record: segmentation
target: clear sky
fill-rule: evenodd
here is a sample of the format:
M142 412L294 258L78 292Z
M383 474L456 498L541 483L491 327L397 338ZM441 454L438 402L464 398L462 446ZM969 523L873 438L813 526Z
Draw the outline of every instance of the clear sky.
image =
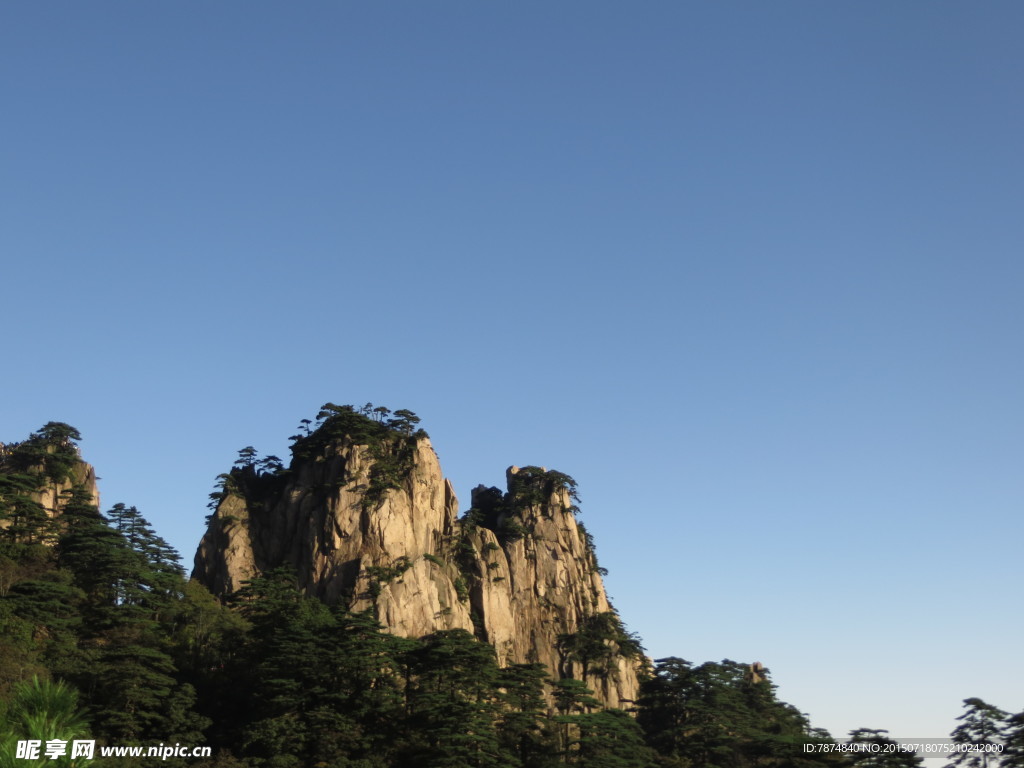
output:
M500 484L509 463L551 466L576 477L616 608L654 657L764 662L787 700L839 737L855 727L887 728L896 737L945 737L968 696L1024 711L1021 536L1024 493L1024 301L1024 3L1006 2L441 2L175 2L11 2L0 5L0 440L18 440L53 419L80 429L84 456L98 468L104 505L135 504L191 563L214 480L246 445L286 457L289 436L326 401L410 408L421 416L465 509L475 484Z

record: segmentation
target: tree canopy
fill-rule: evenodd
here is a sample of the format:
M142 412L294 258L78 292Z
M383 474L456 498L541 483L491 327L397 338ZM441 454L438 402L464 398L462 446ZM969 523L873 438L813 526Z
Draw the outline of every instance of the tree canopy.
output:
M284 568L255 577L223 603L197 583L186 581L179 557L136 507L118 502L102 514L84 484L75 428L52 421L23 441L2 446L0 459L0 768L12 763L11 744L20 739L95 738L100 744L183 743L211 745L217 754L210 760L188 763L203 768L464 768L812 768L816 766L903 768L920 765L920 757L902 751L816 752L803 747L832 741L798 710L778 698L768 669L729 660L696 664L676 657L657 660L632 711L606 709L584 681L615 674L617 658L642 659L643 648L614 612L595 613L558 639L566 669L550 670L536 663L498 666L494 649L464 630L441 631L419 638L401 638L383 631L372 612L356 613L323 604L300 591L294 572ZM382 470L370 480L386 491L421 434L415 414L367 404L359 408L327 404L296 438L293 454L310 455L341 438L369 448ZM1024 768L1024 713L1010 714L979 699L968 698L951 739L972 748L950 761L953 768L995 767L995 747L1005 746L1003 766ZM507 522L563 491L577 501L575 481L560 473L527 466L506 495L495 489L478 494L465 526L494 526L500 537L516 535ZM220 477L215 503L234 493L255 497L285 482L290 468L247 445L233 470ZM850 734L853 742L886 745L892 742L884 730L859 729ZM40 500L55 487L61 491L56 509L45 509ZM186 765L174 757L166 765Z

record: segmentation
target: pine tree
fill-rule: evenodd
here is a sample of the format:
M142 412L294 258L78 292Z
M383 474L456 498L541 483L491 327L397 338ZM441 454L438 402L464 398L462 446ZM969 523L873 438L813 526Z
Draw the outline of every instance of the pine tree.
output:
M1002 758L1001 768L1024 768L1024 710L1007 718L1003 733L1005 747Z
M802 744L827 739L827 734L813 731L806 718L793 707L777 699L767 669L760 668L754 676L753 668L727 660L717 663L709 662L696 667L682 659L669 658L657 661L653 678L642 685L638 721L646 733L648 742L674 765L735 766L797 766L835 763L835 758L818 753L804 754Z
M1005 720L1008 713L977 698L964 699L965 712L956 719L961 722L950 735L955 744L973 746L972 750L957 753L948 765L963 768L987 768L998 764L998 752Z
M912 752L905 752L899 749L898 743L888 737L888 731L883 729L865 729L861 728L850 732L850 743L866 745L866 749L849 753L849 761L858 768L912 768L923 765L923 758Z
M2 530L2 537L10 544L32 545L37 544L49 545L55 541L57 530L56 522L39 502L26 493L20 493L9 497L3 515L8 525Z
M657 660L653 676L642 684L637 720L647 735L647 742L665 757L677 761L683 760L688 749L687 739L690 723L689 699L693 664L676 656Z
M584 682L573 678L562 678L552 683L552 694L556 711L560 713L553 718L559 728L558 749L565 762L569 762L574 749L574 736L578 733L577 718L600 706L600 702L593 697L593 690L589 689Z
M502 711L497 727L501 744L508 753L516 756L523 768L540 768L553 764L557 753L554 736L548 727L544 694L544 686L548 679L546 667L541 664L511 664L500 671L496 683L498 687Z
M248 583L235 599L252 627L241 655L226 665L225 672L242 702L241 707L227 707L248 713L247 721L237 724L238 736L233 743L230 729L219 729L227 745L241 741L245 751L257 759L272 759L275 765L362 765L366 768L389 765L388 757L396 748L394 739L404 715L396 670L399 650L412 642L381 633L379 624L367 614L349 614L340 609L331 611L318 601L299 594L292 572L279 570Z
M56 535L56 523L38 500L38 494L47 486L48 480L45 470L45 461L49 454L45 446L30 437L30 440L16 444L0 458L0 523L4 523L0 530L0 551L18 556L22 550L15 545L52 544Z
M498 669L492 647L480 642L464 629L436 632L422 639L419 647L409 653L413 680L407 691L409 726L413 739L404 756L404 763L428 768L513 768L515 759L502 749L495 726L498 715L496 692Z
M190 686L178 684L169 642L169 625L160 624L173 614L173 605L183 589L182 575L164 561L178 557L155 537L146 520L134 509L119 504L103 518L80 489L73 489L65 506L65 531L58 544L58 564L72 574L74 584L84 595L80 601L81 627L78 633L78 654L64 671L79 686L96 716L98 736L128 741L150 738L161 740L194 735L203 724L191 710L194 694Z
M83 623L81 610L84 594L73 584L73 576L69 571L52 568L33 578L21 580L11 589L6 599L0 603L0 621L6 641L14 644L14 654L4 657L5 664L11 664L6 673L10 682L27 679L31 674L40 672L40 665L58 676L66 677L88 667L90 659L78 645Z
M92 762L83 758L71 759L69 749L63 758L47 758L43 749L48 741L55 740L64 741L67 748L73 739L86 736L89 732L87 719L78 702L78 692L64 682L51 682L34 677L15 686L11 698L0 717L0 768L32 768L46 766L78 768ZM39 759L17 759L16 744L20 740L34 740L41 743Z
M282 605L283 610L275 618L276 625L269 635L258 641L259 655L254 659L251 710L254 722L246 729L246 742L255 755L267 758L274 757L280 762L284 756L290 756L298 766L310 760L316 738L330 732L340 724L321 705L323 659L319 651L318 635L333 628L333 619L329 610L317 601L299 596L298 600Z
M567 752L570 764L586 768L654 768L656 757L654 752L645 744L641 727L626 713L615 708L573 717L579 735Z

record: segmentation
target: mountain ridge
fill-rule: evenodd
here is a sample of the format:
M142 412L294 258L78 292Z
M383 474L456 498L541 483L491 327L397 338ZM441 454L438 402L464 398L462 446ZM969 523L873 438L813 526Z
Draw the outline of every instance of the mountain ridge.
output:
M606 595L590 537L577 519L575 483L569 475L539 467L510 467L506 473L507 489L476 487L469 512L459 518L458 501L428 438L412 412L326 405L315 428L295 436L292 461L287 468L275 456L259 461L251 448L244 449L236 466L222 477L207 531L197 549L193 577L221 598L239 589L247 581L281 566L293 569L303 592L352 611L371 610L389 633L416 638L441 630L465 629L494 647L500 664L542 663L554 678L581 679L605 706L626 707L636 700L644 660L638 640L626 631Z

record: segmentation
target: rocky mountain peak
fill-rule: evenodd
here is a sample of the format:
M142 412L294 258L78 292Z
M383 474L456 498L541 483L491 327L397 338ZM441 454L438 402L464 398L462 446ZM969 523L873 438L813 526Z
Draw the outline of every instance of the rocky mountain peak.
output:
M0 443L0 475L4 476L0 488L0 500L11 505L11 516L0 516L0 529L6 530L13 540L33 541L36 537L51 543L56 539L60 520L70 503L99 508L99 496L95 469L82 460L76 441L80 439L78 431L62 422L50 422L22 442Z
M387 631L414 638L440 630L463 628L495 647L500 664L542 662L552 677L582 679L607 706L624 706L636 698L638 666L643 661L638 642L626 632L608 601L590 539L577 519L576 483L568 475L541 467L509 467L506 490L478 486L472 493L472 507L460 520L455 492L444 476L427 434L416 428L417 418L411 412L329 405L321 411L318 428L296 435L288 468L273 457L257 462L254 450L222 477L214 512L196 555L193 577L221 596L237 591L247 580L285 565L295 571L300 586L309 594L356 611L372 609Z

